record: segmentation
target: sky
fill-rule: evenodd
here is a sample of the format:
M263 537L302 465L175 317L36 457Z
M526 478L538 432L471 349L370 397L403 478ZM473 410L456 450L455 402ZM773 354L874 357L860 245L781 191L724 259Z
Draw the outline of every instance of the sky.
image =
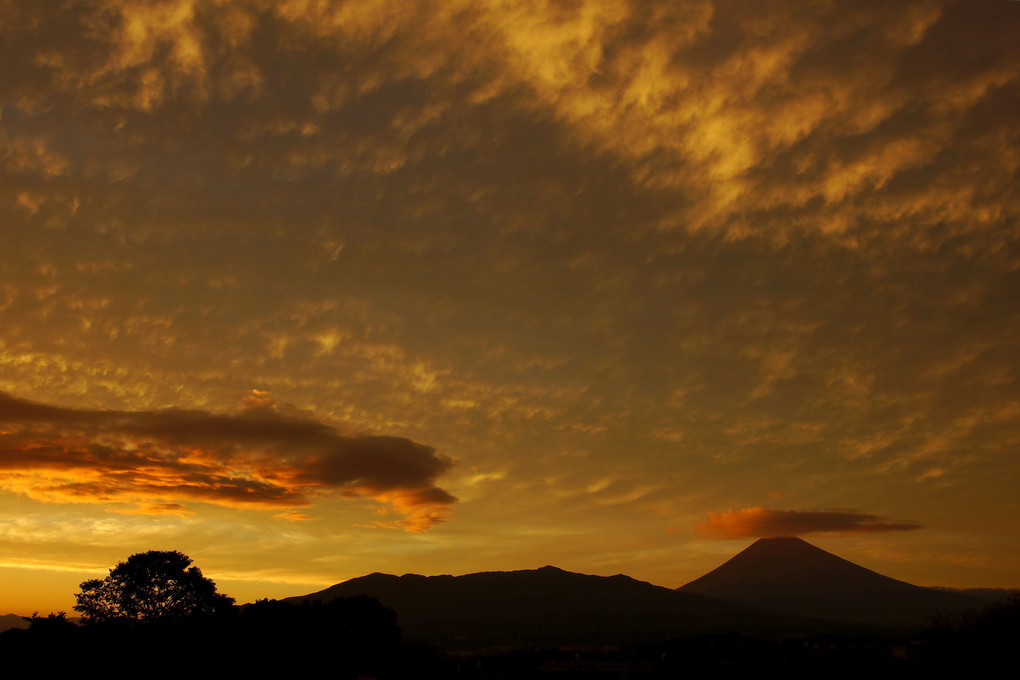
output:
M996 0L933 1L375 0L0 0L0 612L70 611L78 585L142 550L179 550L240 602L307 593L370 572L435 574L556 567L677 587L709 571L761 536L794 535L879 572L920 585L1020 587L1020 3Z

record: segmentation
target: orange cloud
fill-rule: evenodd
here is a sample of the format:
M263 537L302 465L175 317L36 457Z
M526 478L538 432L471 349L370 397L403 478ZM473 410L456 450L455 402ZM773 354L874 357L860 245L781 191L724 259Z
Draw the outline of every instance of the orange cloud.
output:
M108 512L131 515L172 515L180 517L189 517L195 514L193 511L178 503L147 503L124 508L114 508L108 509Z
M287 511L273 515L273 519L279 519L294 522L302 522L311 519L307 514L296 511Z
M453 464L428 446L398 437L341 435L335 428L302 415L282 414L264 392L240 414L226 415L171 409L152 411L105 411L61 408L19 399L0 392L0 488L51 503L125 503L135 507L135 512L188 512L183 502L196 501L241 508L291 508L308 505L316 498L335 496L374 498L407 517L401 524L411 531L427 530L446 517L455 498L433 482Z
M718 513L710 512L708 521L695 524L695 532L700 536L723 539L732 539L800 535L812 533L831 533L835 534L868 533L921 529L920 523L905 521L890 521L874 515L863 514L848 510L788 511L770 509L757 506Z

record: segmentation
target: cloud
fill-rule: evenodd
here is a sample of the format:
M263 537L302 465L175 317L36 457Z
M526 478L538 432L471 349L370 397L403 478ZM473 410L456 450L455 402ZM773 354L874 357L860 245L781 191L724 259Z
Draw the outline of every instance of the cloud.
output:
M849 510L788 511L763 508L758 506L719 513L710 512L708 520L694 525L697 535L713 538L730 539L800 535L815 533L849 534L915 530L923 527L919 523L907 521L892 521L873 515L859 513Z
M279 519L294 522L301 522L311 520L310 516L304 513L296 511L287 511L273 515L273 519Z
M185 501L196 501L243 508L291 508L310 505L315 499L338 496L371 498L405 515L404 528L423 532L445 517L455 498L434 482L453 465L431 447L398 437L344 434L295 410L275 406L265 392L253 392L243 403L248 407L233 416L194 410L113 411L64 408L25 400L0 392L0 488L25 494L41 501L71 503L123 503L140 513L186 513Z
M1017 15L964 2L813 4L793 13L771 3L750 5L729 0L551 3L508 0L401 3L249 0L230 2L96 0L68 10L43 3L7 10L12 47L4 52L16 104L3 112L16 134L0 139L0 152L14 172L80 180L102 172L72 144L35 124L36 110L72 109L101 129L117 129L117 138L104 140L104 165L127 165L147 176L154 150L161 151L160 164L188 162L163 145L169 131L216 169L210 178L195 174L195 184L215 188L216 175L294 181L333 171L340 177L401 172L435 177L430 161L505 138L508 115L558 121L557 133L615 155L644 199L662 202L653 227L788 239L794 230L814 230L854 243L881 237L888 224L910 218L912 237L950 221L947 238L965 232L985 232L997 242L1012 233L1003 228L1017 204L1007 191L1018 166L1010 110L1020 76L1011 29ZM144 158L118 143L122 124L144 145ZM497 99L504 128L486 125ZM194 132L205 128L232 132L204 140ZM188 204L204 192L191 185ZM663 202L663 190L684 200ZM41 200L26 194L27 210ZM189 128L179 127L183 108Z

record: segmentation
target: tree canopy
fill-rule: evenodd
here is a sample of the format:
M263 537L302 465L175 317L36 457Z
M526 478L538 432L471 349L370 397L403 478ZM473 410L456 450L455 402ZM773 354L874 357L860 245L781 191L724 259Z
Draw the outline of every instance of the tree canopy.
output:
M202 575L199 568L191 565L191 558L177 551L153 551L131 555L127 560L116 565L105 579L92 579L80 583L81 592L76 595L77 604L72 608L81 614L83 623L95 623L115 621L150 621L182 618L225 611L234 606L233 598L217 593L215 583Z

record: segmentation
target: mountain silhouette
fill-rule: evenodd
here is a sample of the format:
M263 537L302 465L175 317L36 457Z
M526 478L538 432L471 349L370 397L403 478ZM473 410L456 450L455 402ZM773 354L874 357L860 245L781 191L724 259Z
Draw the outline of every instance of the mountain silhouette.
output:
M25 619L25 617L13 614L0 615L0 632L14 628L28 628L29 624Z
M890 628L917 629L930 624L934 615L953 615L969 610L979 609L983 604L981 600L961 593L920 587L882 575L836 556L795 537L761 538L716 569L678 589L682 593L695 593L739 603L774 612L798 616L875 625Z
M408 640L426 642L450 649L476 649L487 646L566 645L598 645L655 642L672 638L726 632L771 638L803 632L805 623L793 617L758 611L742 605L657 586L621 575L607 577L578 574L547 566L539 569L504 572L486 572L455 576L390 575L378 573L346 581L319 592L283 600L289 602L323 600L367 594L398 613L398 622Z

